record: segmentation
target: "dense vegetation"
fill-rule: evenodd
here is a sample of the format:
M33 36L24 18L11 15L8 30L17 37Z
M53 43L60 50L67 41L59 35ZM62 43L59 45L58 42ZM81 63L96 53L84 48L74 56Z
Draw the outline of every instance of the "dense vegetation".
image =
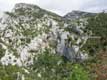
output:
M91 56L90 60L87 61L85 65L87 65L88 68L90 72L91 78L90 76L91 80L106 80L107 78L107 65L106 61L107 57L107 21L106 23L107 19L107 13L100 13L94 17L91 17L88 19L87 30L91 30L92 31L92 35L91 36L86 43L82 49L85 49L88 53L89 51L90 58Z
M22 80L24 78L26 80L89 80L89 76L87 71L82 65L82 64L73 63L69 61L64 57L59 56L56 54L51 53L49 49L46 49L43 53L38 55L39 56L35 56L34 61L35 62L31 65L26 67L19 67L10 65L6 66L0 66L0 80Z
M88 20L88 24L86 25L87 27L86 28L89 32L89 30L92 31L92 35L91 36L88 40L86 44L84 45L83 50L84 48L87 52L91 53L89 54L93 56L96 52L97 54L100 50L104 49L102 50L107 50L107 21L106 23L107 19L107 13L100 13L94 17L90 17Z
M100 14L96 14L98 15L94 17L90 17L88 20L88 24L89 23L87 26L87 29L92 31L93 35L96 36L107 37L107 21L106 23L107 19L107 13L98 13Z

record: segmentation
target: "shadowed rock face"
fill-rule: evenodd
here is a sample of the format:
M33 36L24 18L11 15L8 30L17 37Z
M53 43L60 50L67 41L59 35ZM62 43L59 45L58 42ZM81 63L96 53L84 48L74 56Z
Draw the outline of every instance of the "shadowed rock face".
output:
M33 57L38 54L41 49L41 51L48 47L52 49L52 52L56 53L56 52L63 56L67 57L70 61L71 60L75 59L78 52L80 53L79 47L82 46L78 44L81 42L83 44L86 39L84 35L84 33L80 33L81 29L80 29L81 27L75 25L76 29L79 29L77 30L73 29L73 28L72 24L68 23L68 21L65 22L62 17L58 15L48 11L42 9L37 6L29 4L21 3L17 4L16 4L12 11L13 12L5 12L3 17L2 18L0 24L0 44L2 48L5 51L1 52L3 53L2 59L1 57L1 62L5 65L11 64L16 65L25 66L33 63ZM68 39L68 36L72 38L70 42L71 43L74 45L67 47L69 46L65 44L67 43L64 41ZM69 25L70 29L68 30L66 30L68 27ZM79 32L79 35L74 32ZM10 58L7 56L11 55ZM13 62L14 60L15 58L15 62ZM82 27L84 27L83 25ZM79 43L78 41L79 39ZM85 34L86 36L86 33Z
M72 47L68 47L66 44L63 49L64 56L68 57L66 58L72 61L75 61L76 57L76 53Z

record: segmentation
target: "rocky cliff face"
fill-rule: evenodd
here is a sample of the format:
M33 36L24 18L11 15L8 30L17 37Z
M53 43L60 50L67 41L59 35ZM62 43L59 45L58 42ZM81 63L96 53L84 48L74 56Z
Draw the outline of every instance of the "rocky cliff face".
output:
M75 22L74 25L73 25L67 21L65 22L62 17L58 15L48 11L44 10L37 6L29 4L21 3L18 4L17 3L11 12L5 12L3 16L1 17L0 22L0 59L2 64L5 65L11 64L14 65L24 66L29 65L33 63L33 59L35 55L39 54L39 53L47 48L50 48L53 53L57 53L68 58L69 60L82 59L86 58L82 51L80 51L81 46L86 42L88 34L83 31L85 27L84 27L82 23L80 24L82 25L77 25ZM75 15L77 15L76 13Z

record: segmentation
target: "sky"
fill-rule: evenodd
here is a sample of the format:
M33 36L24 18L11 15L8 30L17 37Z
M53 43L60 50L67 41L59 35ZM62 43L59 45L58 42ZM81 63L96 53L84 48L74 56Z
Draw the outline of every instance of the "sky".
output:
M42 8L53 12L63 16L64 15L67 13L72 11L73 10L78 10L92 12L100 12L104 10L107 10L107 0L0 0L0 11L11 11L15 4L18 3L28 3L37 5Z

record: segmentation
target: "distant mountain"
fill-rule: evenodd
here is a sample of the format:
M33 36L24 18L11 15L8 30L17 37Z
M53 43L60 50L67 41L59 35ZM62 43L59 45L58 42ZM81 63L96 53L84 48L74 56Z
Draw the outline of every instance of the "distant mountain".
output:
M75 10L65 15L64 18L67 19L72 20L84 17L94 16L98 13L93 13L81 11L77 11Z

